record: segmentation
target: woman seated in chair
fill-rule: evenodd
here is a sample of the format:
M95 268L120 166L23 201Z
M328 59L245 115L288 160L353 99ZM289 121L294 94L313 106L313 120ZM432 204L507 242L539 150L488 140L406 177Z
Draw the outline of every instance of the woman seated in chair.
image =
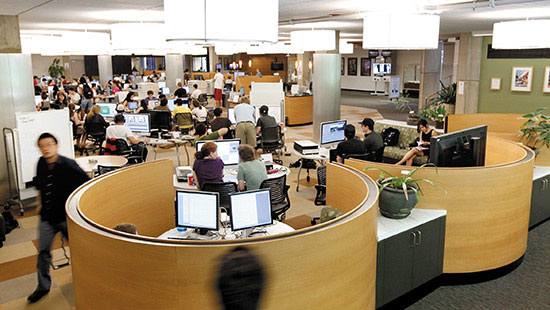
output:
M240 163L238 166L238 172L237 176L238 184L239 191L250 190L259 189L261 184L267 177L267 172L264 164L257 159L256 152L251 146L244 144L239 146L238 151L240 159Z
M194 119L196 120L197 124L207 124L207 118L208 112L206 108L202 106L200 102L197 100L193 100L192 104L194 108L191 110Z
M418 146L412 148L396 165L402 165L404 162L407 166L411 166L415 157L420 156L428 156L430 151L430 138L433 136L437 136L437 132L433 129L430 129L428 123L425 119L421 119L417 126L417 131L420 133L419 137Z
M139 107L135 110L136 115L138 113L149 113L148 104L146 100L142 100L141 99Z
M196 179L197 187L200 188L204 183L211 182L223 182L223 169L224 165L222 160L219 157L217 153L217 145L213 142L206 142L201 148L201 150L195 153L195 161L193 167L193 171L195 181Z

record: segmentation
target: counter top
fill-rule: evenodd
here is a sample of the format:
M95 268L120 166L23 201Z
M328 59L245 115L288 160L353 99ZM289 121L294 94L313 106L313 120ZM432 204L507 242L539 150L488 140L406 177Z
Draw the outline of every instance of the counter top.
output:
M534 167L533 176L533 180L535 180L550 174L550 167L546 166L536 166Z
M403 219L392 219L385 217L381 215L378 216L378 221L377 240L380 241L388 238L433 220L440 217L445 216L448 212L445 210L440 210L418 209L414 208L409 216Z

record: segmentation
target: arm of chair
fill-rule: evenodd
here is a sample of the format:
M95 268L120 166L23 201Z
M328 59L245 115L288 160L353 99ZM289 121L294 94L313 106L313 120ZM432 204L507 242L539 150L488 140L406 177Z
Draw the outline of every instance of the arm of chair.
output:
M290 186L291 185L285 184L285 194L288 204L289 208L290 206L290 199L288 193L289 188L290 190Z

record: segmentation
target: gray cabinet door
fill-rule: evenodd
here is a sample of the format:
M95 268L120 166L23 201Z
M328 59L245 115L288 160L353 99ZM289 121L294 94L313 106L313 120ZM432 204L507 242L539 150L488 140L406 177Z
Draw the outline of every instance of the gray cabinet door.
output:
M440 259L443 255L444 233L444 226L445 216L436 220L425 223L414 230L417 236L414 251L414 255L413 274L412 278L413 282L413 287L417 287L438 276L442 273L442 260Z
M548 199L548 193L550 193L550 190L544 190L544 185L546 178L540 178L533 181L532 195L531 200L531 208L530 212L529 227L533 226L545 219L548 215L548 209L550 209L550 202Z
M406 232L393 236L385 240L384 249L385 251L383 259L383 278L382 297L383 303L376 305L379 306L386 302L394 299L402 295L412 289L412 278L414 243L413 229Z

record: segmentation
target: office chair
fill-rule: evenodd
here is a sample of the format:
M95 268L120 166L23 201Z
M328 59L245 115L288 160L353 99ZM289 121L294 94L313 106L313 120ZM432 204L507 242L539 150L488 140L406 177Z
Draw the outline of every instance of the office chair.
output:
M271 207L272 217L280 221L284 220L286 217L286 212L290 207L290 200L288 194L288 190L290 186L286 184L286 174L277 178L267 179L261 183L260 188L265 189L270 189Z
M99 151L99 154L103 152L102 144L105 139L106 135L106 130L103 124L98 122L89 122L85 127L87 134L86 140L93 142L93 146L91 150L93 152ZM85 148L84 150L87 156L88 154L88 149Z
M259 147L261 148L264 153L270 153L274 152L274 154L278 156L278 159L274 159L274 163L275 162L281 165L284 164L280 158L280 153L276 151L284 149L284 143L282 140L281 127L279 126L274 127L262 128L261 133L261 138Z
M316 195L314 202L315 205L325 205L326 203L326 166L319 166L317 169L317 177L318 183L315 187L317 192Z
M193 118L191 112L185 112L181 113L177 113L175 116L175 124L178 130L183 134L189 134L189 131L193 128L194 124Z
M204 106L206 106L208 101L207 96L207 94L203 93L199 95L198 98L197 98L200 103Z
M383 146L377 150L373 151L369 154L369 159L370 161L379 162L383 162L383 156L385 148L385 146Z
M150 114L151 120L151 128L153 129L166 130L170 130L171 128L171 112L169 111L152 110L147 112Z
M97 171L95 176L99 176L115 170L118 169L123 168L123 166L106 166L98 165L97 167Z
M131 146L123 139L108 138L106 141L103 155L116 155L126 157L128 160L128 165L145 162L146 160L146 148L144 144L140 143L141 144Z
M201 187L201 191L215 192L219 193L219 197L220 207L225 208L228 214L230 211L230 201L229 194L238 192L238 188L236 182L205 182Z

